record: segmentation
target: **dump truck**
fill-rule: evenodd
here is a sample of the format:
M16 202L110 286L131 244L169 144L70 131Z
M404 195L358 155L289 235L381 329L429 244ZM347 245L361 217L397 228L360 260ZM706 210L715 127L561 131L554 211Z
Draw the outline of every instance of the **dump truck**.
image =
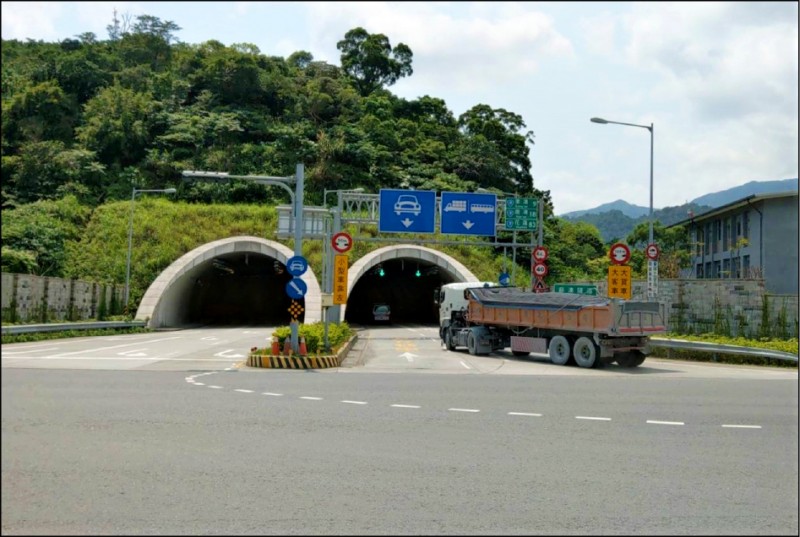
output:
M650 352L650 336L666 332L665 307L660 302L628 300L577 294L547 292L537 293L518 287L501 287L491 282L462 282L442 285L435 296L440 311L439 334L443 344L449 352L465 346L471 355L486 355L494 351L510 348L514 356L526 356L532 353L547 354L553 363L563 365L573 362L584 368L598 367L615 362L623 367L638 367Z

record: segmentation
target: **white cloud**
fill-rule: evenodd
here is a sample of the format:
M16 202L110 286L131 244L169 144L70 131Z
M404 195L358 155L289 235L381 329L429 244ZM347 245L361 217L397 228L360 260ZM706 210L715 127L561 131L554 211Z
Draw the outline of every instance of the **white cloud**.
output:
M23 41L30 39L50 41L60 37L56 30L56 24L61 18L65 5L60 2L38 2L34 3L22 2L2 2L2 39L17 39Z
M329 47L343 38L348 30L360 26L370 33L383 33L394 47L401 42L409 46L414 54L413 86L420 89L420 93L431 93L434 88L449 87L467 93L506 83L537 70L540 61L556 57L569 57L573 54L571 42L554 29L553 20L535 9L535 4L515 3L504 4L466 3L460 11L446 8L458 7L458 3L415 3L370 2L366 3L316 3L310 10L313 32L319 48L329 51L327 61L338 64L338 51Z

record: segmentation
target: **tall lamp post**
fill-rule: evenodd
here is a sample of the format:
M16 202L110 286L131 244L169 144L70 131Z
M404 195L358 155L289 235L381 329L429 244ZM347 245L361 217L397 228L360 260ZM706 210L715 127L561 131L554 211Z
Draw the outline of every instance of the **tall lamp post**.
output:
M653 146L654 124L644 125L620 122L612 121L596 117L592 117L589 121L600 124L613 124L645 128L650 132L650 188L649 211L649 240L648 244L654 244L653 223ZM655 279L657 276L658 264L657 260L648 259L648 269L647 298L650 300L654 299L657 293Z
M175 188L161 189L139 189L133 188L132 191L130 216L129 221L127 258L126 267L126 278L124 304L127 309L129 301L130 289L130 279L131 261L132 245L133 223L135 200L137 194L146 192L155 193L155 192L169 194L177 193Z

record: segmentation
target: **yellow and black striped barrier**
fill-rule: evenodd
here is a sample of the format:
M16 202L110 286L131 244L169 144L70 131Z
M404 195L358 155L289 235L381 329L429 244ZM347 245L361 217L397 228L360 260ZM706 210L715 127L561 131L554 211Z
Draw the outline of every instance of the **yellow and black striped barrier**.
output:
M276 355L278 356L255 354L250 354L247 361L247 365L251 367L291 369L314 369L336 367L340 365L341 360L339 356L298 356L294 355L290 356Z

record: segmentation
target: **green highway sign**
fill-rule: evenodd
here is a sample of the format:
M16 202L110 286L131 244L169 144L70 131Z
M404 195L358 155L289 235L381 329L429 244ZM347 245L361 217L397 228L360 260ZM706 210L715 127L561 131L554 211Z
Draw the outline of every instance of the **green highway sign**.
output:
M592 284L558 283L554 285L554 292L578 294L597 296L598 293L596 285Z
M506 198L505 219L505 230L512 230L533 231L537 229L538 207L538 199L534 198Z

